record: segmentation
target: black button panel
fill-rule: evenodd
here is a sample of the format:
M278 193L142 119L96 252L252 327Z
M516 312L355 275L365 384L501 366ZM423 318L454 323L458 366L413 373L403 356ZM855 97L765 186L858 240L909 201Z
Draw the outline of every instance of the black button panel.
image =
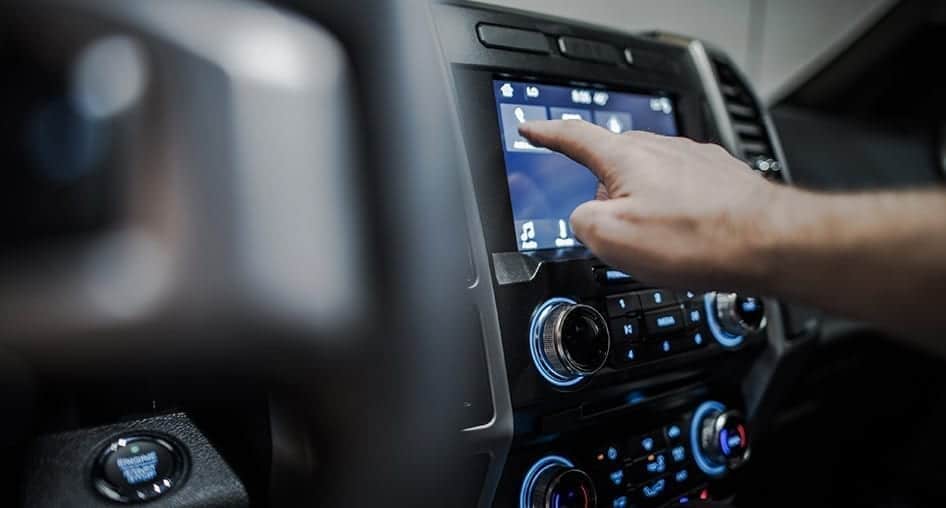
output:
M119 437L105 447L96 462L93 474L93 482L97 491L104 496L116 502L129 503L142 502L157 498L176 488L183 480L188 467L186 455L180 445L170 438L151 435L133 435Z
M664 289L651 289L606 296L605 305L609 318L611 341L611 365L616 368L623 369L693 351L708 345L710 334L706 328L706 318L703 303L703 295L690 292L675 293Z

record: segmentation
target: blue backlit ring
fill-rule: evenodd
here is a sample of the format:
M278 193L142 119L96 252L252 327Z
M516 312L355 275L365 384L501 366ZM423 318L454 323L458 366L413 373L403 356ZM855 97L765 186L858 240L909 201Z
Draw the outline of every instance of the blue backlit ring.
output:
M745 335L734 335L722 329L717 320L715 304L715 293L707 293L704 296L706 318L707 324L712 334L718 343L727 348L734 348L740 346L745 339Z
M519 504L520 508L532 508L532 495L535 484L538 478L542 473L550 468L561 467L568 469L574 468L574 464L566 458L559 456L551 455L543 458L536 462L529 470L523 480L520 492L520 500Z
M577 305L576 301L566 298L558 297L547 300L534 311L531 319L529 344L531 356L536 367L542 377L554 385L560 387L571 387L581 382L585 376L563 377L554 371L542 352L542 324L547 316L551 313L555 306L562 304Z
M706 401L697 408L691 420L690 430L691 452L698 467L706 474L711 477L717 477L721 476L726 472L726 468L725 464L716 464L704 455L700 447L702 428L702 422L712 413L723 413L726 409L722 403L714 401Z

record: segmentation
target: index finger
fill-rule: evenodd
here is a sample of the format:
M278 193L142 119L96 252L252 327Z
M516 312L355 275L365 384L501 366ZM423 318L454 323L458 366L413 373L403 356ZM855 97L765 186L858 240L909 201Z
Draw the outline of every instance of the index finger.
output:
M544 147L563 154L590 169L606 185L610 176L606 156L609 146L617 135L602 127L582 120L549 120L525 122L519 126L519 133L534 145Z

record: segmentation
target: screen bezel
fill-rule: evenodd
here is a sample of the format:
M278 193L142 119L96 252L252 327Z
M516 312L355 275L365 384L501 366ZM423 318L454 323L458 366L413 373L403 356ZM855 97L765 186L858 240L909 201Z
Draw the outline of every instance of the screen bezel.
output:
M707 141L706 106L699 88L688 82L686 73L675 74L645 75L631 83L627 81L603 79L590 81L549 73L530 72L524 73L473 65L453 64L453 71L459 102L460 118L477 201L489 254L514 253L535 258L540 261L583 259L594 257L586 247L580 245L568 248L519 251L506 170L498 113L493 90L493 79L504 79L564 86L598 87L613 91L667 97L674 101L674 118L680 135L699 141Z

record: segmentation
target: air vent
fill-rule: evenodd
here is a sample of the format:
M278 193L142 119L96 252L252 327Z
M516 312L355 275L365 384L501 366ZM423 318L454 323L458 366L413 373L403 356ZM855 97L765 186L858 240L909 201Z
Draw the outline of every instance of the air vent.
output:
M755 169L769 177L781 180L781 164L777 159L770 135L765 126L761 109L745 82L730 64L714 59L713 63L727 112L730 118L736 139L743 158Z

